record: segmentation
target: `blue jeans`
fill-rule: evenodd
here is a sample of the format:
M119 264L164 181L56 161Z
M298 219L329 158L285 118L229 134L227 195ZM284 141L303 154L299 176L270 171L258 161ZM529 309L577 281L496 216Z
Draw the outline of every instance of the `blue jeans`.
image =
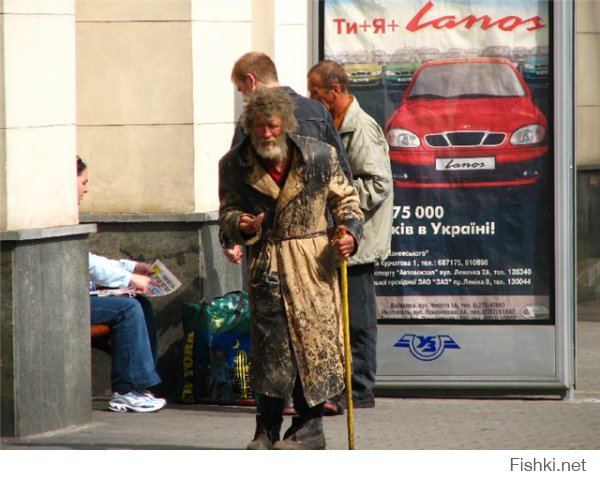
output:
M352 355L352 383L353 397L363 398L372 396L375 383L377 364L376 352L377 346L377 316L376 297L374 283L374 263L349 266L347 270L348 276L348 302L350 322L350 340Z
M131 297L125 296L114 296L102 297L90 296L92 324L108 324L111 328L111 345L112 357L111 380L113 391L123 392L146 388L160 383L160 377L156 371L157 359L157 341L155 317L152 307L148 299L142 296Z

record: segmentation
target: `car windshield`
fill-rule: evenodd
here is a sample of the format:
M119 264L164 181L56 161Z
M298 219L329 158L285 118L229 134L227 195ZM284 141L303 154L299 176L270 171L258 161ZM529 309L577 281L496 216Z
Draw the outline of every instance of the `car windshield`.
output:
M393 54L391 58L391 62L394 63L417 63L415 58L414 57L410 55L400 54Z
M356 63L358 64L373 63L373 59L372 55L368 53L363 53L365 54L356 54L352 55L348 61L348 63Z
M518 78L510 66L499 63L455 63L453 64L444 64L432 66L422 69L408 95L408 99L423 98L466 98L489 97L506 97L525 96L525 91Z

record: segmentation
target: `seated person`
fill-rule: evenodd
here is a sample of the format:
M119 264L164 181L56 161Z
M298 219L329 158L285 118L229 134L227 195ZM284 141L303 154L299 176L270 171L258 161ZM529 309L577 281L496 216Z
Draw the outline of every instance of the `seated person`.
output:
M148 389L161 381L156 369L157 361L157 341L155 317L149 300L142 295L131 296L98 296L90 295L91 324L108 324L111 328L112 363L111 370L111 383L113 393L109 401L108 409L118 412L154 412L166 406L166 401L153 395ZM150 277L150 266L144 263L127 260L113 260L89 253L89 273L91 288L98 286L113 288L133 287L141 293L146 293L152 281ZM80 203L88 189L88 176L87 165L77 156L78 203Z

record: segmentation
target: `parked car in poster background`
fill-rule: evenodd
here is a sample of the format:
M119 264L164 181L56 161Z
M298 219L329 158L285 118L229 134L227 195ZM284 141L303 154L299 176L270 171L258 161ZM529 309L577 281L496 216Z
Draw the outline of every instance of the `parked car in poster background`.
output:
M387 119L384 130L390 149L390 157L396 185L404 187L473 187L523 185L535 183L539 177L548 148L547 143L548 121L536 105L527 84L512 63L504 58L473 57L456 59L442 59L426 62L420 66L404 93L400 107Z
M532 81L546 81L549 77L549 48L546 46L539 46L531 49L530 53L524 60L522 66L522 73L525 80Z
M337 63L342 66L346 64L351 53L347 50L344 50L328 56L327 58Z
M420 64L418 57L416 55L404 54L393 54L391 57L390 62L384 69L384 81L386 86L391 87L404 85L408 85Z
M386 50L379 49L374 51L373 53L375 61L380 65L387 65L390 61L391 55L384 51Z
M496 45L485 47L479 56L483 57L504 58L508 60L516 67L518 66L518 62L514 55L511 47L504 45Z
M518 68L521 68L526 58L529 54L530 52L529 48L522 46L516 46L512 48L512 50L513 56L518 65Z
M449 48L443 55L443 58L462 58L467 56L465 50L460 48L455 47L451 47L453 48Z
M417 50L417 54L420 62L423 63L430 60L436 59L441 57L441 53L438 47L421 47Z
M351 53L343 67L348 75L348 79L350 86L371 86L376 87L382 85L383 72L382 67L373 53L365 51Z
M481 55L482 49L483 48L475 47L469 47L465 49L465 56L468 57L476 57Z

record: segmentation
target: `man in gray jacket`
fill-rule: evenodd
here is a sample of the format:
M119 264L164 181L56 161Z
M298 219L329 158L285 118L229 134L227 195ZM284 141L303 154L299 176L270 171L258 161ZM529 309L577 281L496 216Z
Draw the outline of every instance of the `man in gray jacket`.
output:
M371 408L376 404L373 393L377 364L376 357L377 335L377 313L374 280L374 263L385 259L390 251L393 216L393 182L388 147L383 131L376 121L363 110L348 90L348 79L345 70L335 62L324 59L308 71L308 89L311 98L322 102L330 112L344 144L353 177L353 183L359 194L361 207L365 216L364 237L356 254L348 261L348 290L350 321L350 337L353 370L352 377L353 405L358 408ZM332 410L330 414L341 413L345 397L341 398L330 407L338 407L338 411Z

